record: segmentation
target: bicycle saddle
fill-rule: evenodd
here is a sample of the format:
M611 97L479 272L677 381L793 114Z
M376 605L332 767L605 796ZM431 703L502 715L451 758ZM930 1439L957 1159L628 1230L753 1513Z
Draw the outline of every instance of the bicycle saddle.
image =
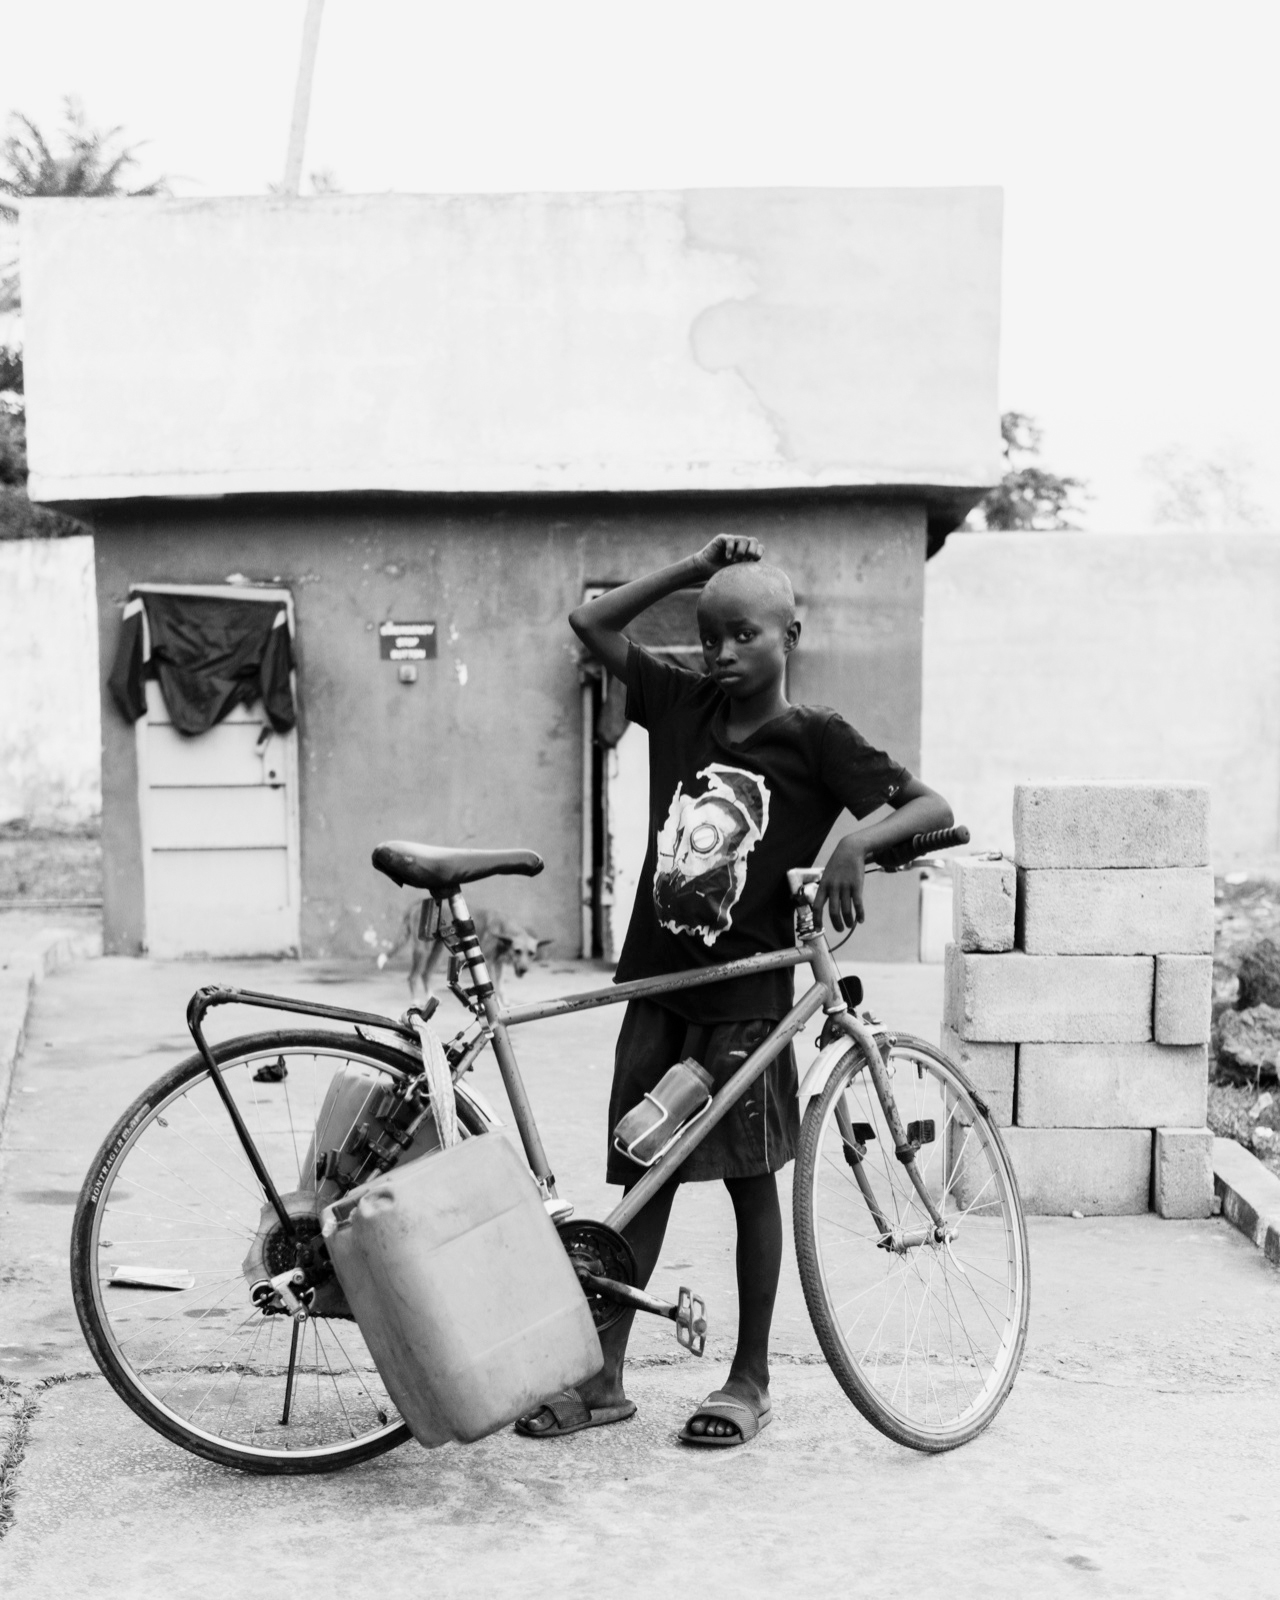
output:
M496 875L535 876L543 870L544 862L536 852L519 849L501 850L453 849L400 841L389 841L377 845L372 854L373 866L400 886L418 888L437 896L443 895L461 884Z

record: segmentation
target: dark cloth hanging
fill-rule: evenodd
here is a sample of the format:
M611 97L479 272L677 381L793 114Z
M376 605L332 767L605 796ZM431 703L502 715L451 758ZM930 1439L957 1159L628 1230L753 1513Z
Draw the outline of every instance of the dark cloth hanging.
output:
M145 685L146 667L142 602L135 598L126 605L116 651L107 685L126 721L135 722L146 713Z
M108 684L125 719L135 722L146 710L145 678L157 678L175 728L184 735L200 735L227 716L234 707L260 699L274 731L285 732L295 726L296 716L290 681L293 658L285 608L260 601L183 594L144 593L126 607L119 643Z

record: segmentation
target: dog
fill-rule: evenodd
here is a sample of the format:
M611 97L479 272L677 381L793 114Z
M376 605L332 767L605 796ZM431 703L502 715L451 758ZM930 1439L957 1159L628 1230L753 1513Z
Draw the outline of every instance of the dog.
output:
M506 984L509 973L523 978L531 963L542 959L544 950L553 941L539 937L501 914L479 910L471 914L498 1003L507 1005ZM432 976L447 948L441 935L441 925L448 931L450 918L447 906L441 906L439 924L430 936L423 936L430 923L431 899L424 899L411 905L403 918L392 946L377 957L377 965L380 970L409 942L413 945L408 979L411 1001L432 994Z

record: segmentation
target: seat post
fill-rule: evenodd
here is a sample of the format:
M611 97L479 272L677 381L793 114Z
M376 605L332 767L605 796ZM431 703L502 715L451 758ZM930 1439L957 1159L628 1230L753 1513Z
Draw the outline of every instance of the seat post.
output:
M451 918L461 946L461 953L470 971L473 985L477 998L483 1002L494 993L493 988L471 915L460 886L454 885L449 890L447 895Z
M503 1011L497 999L470 912L459 885L453 885L448 892L449 908L464 960L470 972L475 996L483 1008L493 1036L493 1046L518 1132L530 1167L545 1198L555 1198L555 1180L544 1150L503 1017Z

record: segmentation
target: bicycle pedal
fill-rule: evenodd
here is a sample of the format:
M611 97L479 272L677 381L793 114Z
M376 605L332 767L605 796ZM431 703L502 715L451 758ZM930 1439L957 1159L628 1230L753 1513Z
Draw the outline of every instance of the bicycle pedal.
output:
M703 1299L684 1286L679 1289L675 1320L677 1341L693 1355L702 1356L705 1350L706 1330L705 1304Z
M935 1120L931 1118L908 1122L906 1133L908 1142L917 1146L934 1142L936 1138L936 1127Z

